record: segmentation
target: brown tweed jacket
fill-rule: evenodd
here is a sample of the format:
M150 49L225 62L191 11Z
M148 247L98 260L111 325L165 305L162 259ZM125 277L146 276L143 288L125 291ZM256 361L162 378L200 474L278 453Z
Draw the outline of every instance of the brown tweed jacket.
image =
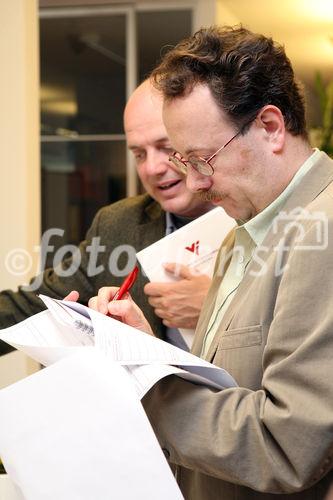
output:
M129 245L138 251L153 243L165 235L165 214L158 203L146 194L132 198L125 199L103 208L98 212L84 240L79 246L81 261L80 267L73 276L65 277L59 277L54 269L48 269L44 272L41 286L35 293L23 291L20 287L18 292L7 290L0 292L0 328L5 328L43 310L44 306L36 294L41 293L56 298L63 298L70 290L77 290L80 294L80 302L87 303L89 298L95 295L100 287L114 285L118 287L124 278L113 275L112 270L116 266L120 270L126 266L128 255L125 251L119 255L119 259L110 266L110 254L120 245ZM144 312L159 337L163 337L164 328L160 320L156 317L143 292L143 287L147 280L141 272L131 291L131 295ZM105 250L99 254L96 267L101 266L104 271L94 276L88 276L89 252L87 250L93 237L100 237L99 245L105 245ZM0 355L5 353L13 348L0 341ZM71 259L66 259L62 265L65 269L71 265Z

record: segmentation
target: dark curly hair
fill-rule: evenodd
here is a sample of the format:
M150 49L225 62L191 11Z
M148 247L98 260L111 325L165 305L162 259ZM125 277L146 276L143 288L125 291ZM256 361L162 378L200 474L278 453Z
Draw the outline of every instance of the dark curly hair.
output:
M294 72L282 46L271 39L259 34L255 34L241 26L233 27L213 27L199 30L192 36L182 41L165 55L158 67L151 74L155 85L163 94L166 100L187 95L197 83L207 84L215 100L233 124L239 126L254 118L261 108L268 104L276 105L283 114L287 130L292 134L307 137L304 99L300 86L295 80Z

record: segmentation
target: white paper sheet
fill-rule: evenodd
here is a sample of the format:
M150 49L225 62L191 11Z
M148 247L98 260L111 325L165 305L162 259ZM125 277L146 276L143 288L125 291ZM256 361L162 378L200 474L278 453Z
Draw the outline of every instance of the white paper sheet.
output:
M1 331L0 338L47 366L78 351L87 349L92 343L113 361L127 367L140 398L160 379L173 373L184 377L183 369L189 374L185 376L197 383L202 383L218 389L235 386L236 382L226 371L172 345L77 303L56 300L42 296L49 309L7 329ZM66 325L62 324L65 317Z
M215 262L218 251L224 239L228 233L235 225L235 221L225 213L225 212L220 206L207 213L137 253L137 258L150 281L155 282L171 282L177 279L165 272L162 264L168 262L174 262L188 266L195 272L212 276ZM188 329L179 329L189 348L192 344L194 335L194 330Z
M70 325L65 326L54 319L54 316L50 310L46 310L6 329L0 330L0 339L8 343L17 349L22 351L26 354L45 366L49 365L80 350L84 346L90 346L95 344L94 339L90 336Z
M24 498L16 485L7 474L0 474L0 500L24 500Z
M136 394L130 379L123 368L92 348L87 347L78 354L65 359L19 382L0 391L0 454L8 473L27 500L151 500L178 500L183 498Z

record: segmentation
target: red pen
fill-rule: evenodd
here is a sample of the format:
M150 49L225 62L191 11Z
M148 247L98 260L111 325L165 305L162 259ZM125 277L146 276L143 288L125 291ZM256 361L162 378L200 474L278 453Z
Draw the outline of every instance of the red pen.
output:
M134 283L136 279L139 270L138 266L135 266L131 273L127 276L122 284L114 296L112 300L113 301L117 300L121 300L124 294L128 292Z

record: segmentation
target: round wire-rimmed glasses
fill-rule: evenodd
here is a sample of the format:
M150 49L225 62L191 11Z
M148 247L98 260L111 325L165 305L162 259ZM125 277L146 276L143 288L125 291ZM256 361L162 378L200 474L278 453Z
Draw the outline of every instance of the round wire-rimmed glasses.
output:
M186 176L188 169L187 163L195 170L201 174L207 176L212 176L214 173L214 168L210 162L238 136L243 133L245 129L250 123L254 121L255 117L245 123L237 133L233 136L213 154L208 158L204 158L200 156L189 156L188 160L186 160L176 151L169 157L169 161L179 170Z

